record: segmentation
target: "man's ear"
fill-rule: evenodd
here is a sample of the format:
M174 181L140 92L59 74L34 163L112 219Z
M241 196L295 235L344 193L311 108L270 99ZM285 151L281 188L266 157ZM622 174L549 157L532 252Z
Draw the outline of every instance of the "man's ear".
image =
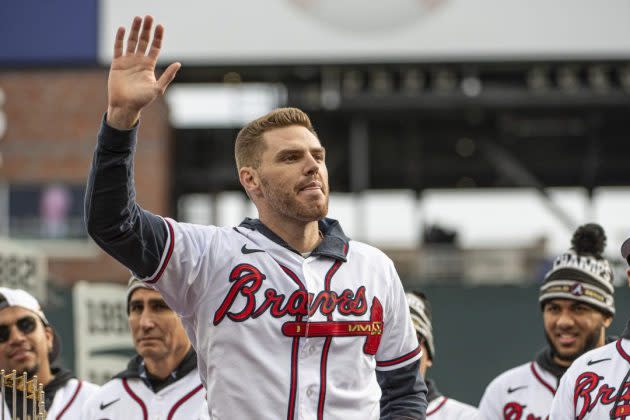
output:
M630 287L630 268L628 268L626 273L627 273L628 286Z
M247 193L251 197L256 196L260 188L260 179L257 170L251 167L246 166L240 168L239 173L239 180L241 184Z
M609 328L612 323L613 319L613 317L611 316L606 316L604 320L604 326L605 328Z
M46 336L47 348L48 352L51 352L53 348L54 337L54 333L53 329L49 326L44 326L45 336Z

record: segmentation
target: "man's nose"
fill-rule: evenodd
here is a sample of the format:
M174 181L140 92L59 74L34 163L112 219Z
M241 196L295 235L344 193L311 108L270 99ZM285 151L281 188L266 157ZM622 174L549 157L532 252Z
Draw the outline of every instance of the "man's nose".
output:
M146 329L150 329L154 327L155 323L152 316L146 311L144 311L141 315L140 320L140 324L141 328Z
M574 325L575 323L574 319L568 311L562 311L559 316L559 317L557 321L557 325L563 327L569 327Z
M13 325L8 328L10 328L9 337L9 344L20 343L21 343L26 340L26 335L21 331L14 325Z
M314 175L318 173L319 171L319 162L309 153L307 156L305 166L305 173L308 175Z

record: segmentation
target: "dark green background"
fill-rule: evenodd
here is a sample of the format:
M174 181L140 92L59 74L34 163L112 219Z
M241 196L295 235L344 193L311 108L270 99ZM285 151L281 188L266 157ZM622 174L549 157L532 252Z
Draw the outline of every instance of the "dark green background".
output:
M407 282L407 288L423 290L428 296L432 305L436 352L434 367L429 370L428 376L436 380L440 392L454 398L477 406L486 385L501 372L530 360L545 344L541 313L538 303L538 288L534 286L526 287L483 287L465 288L461 287L417 286ZM74 368L74 333L71 292L67 290L52 290L52 301L45 309L49 319L56 328L63 341L62 362L66 367ZM630 289L617 288L615 294L617 314L608 333L619 336L630 316L630 305L625 304L630 300Z
M538 302L538 287L476 287L472 288L450 287L416 287L406 285L426 292L432 304L436 354L434 365L428 372L427 376L436 380L438 387L443 394L476 406L479 402L486 385L496 376L506 370L531 360L546 343L543 330L542 316ZM630 317L630 305L626 304L630 297L630 290L617 288L615 292L616 315L607 335L620 335Z

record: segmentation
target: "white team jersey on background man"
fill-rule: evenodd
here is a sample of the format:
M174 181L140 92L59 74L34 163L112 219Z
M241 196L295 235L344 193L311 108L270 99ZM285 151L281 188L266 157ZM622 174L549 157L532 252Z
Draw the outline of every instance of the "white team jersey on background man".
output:
M58 420L82 420L81 411L83 404L99 389L98 385L93 384L82 380L71 378L60 388L56 391L51 405L47 412L47 419ZM5 402L4 406L5 414L5 419L12 419L8 407ZM16 417L22 418L22 413L16 413Z
M630 419L630 379L627 375L630 370L630 340L624 338L588 352L576 359L561 379L557 394L553 401L550 420L612 419Z
M503 373L496 378L487 386L479 405L479 418L483 420L542 420L547 419L557 386L557 380L555 376L541 367L537 362L532 361L525 364L518 366Z
M473 420L477 419L478 411L476 407L449 398L445 396L441 396L429 402L427 410L427 418L431 420Z
M186 375L155 393L139 378L117 378L109 381L84 404L81 420L101 420L106 419L119 420L199 420L208 418L208 412L205 397L205 392L200 382L197 369L194 369Z
M391 260L378 250L362 243L350 241L343 247L345 255L340 258L322 255L304 257L271 240L256 229L191 225L164 218L169 236L160 266L152 277L145 280L159 290L168 305L179 314L197 352L200 374L207 388L210 418L226 420L265 419L315 419L325 414L325 419L356 420L380 419L380 391L374 369L397 369L420 359L420 350L411 322L403 289Z

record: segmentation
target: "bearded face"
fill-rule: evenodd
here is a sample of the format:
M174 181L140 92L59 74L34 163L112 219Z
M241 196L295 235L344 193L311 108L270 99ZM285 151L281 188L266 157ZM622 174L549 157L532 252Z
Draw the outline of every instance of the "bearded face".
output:
M257 206L274 215L302 222L310 222L322 219L327 215L329 198L328 174L325 162L325 151L316 136L307 129L300 126L291 126L275 129L265 133L265 148L260 165L256 170L260 179L260 187L255 193L256 197L255 201Z
M585 303L568 299L553 299L545 303L543 310L543 317L546 337L549 344L553 348L555 357L560 364L568 366L574 360L586 352L604 344L604 332L613 319L593 307Z
M261 175L262 193L265 197L274 211L288 218L305 222L315 221L323 218L327 215L329 198L328 191L328 186L320 181L304 181L296 186L287 185L275 182Z

